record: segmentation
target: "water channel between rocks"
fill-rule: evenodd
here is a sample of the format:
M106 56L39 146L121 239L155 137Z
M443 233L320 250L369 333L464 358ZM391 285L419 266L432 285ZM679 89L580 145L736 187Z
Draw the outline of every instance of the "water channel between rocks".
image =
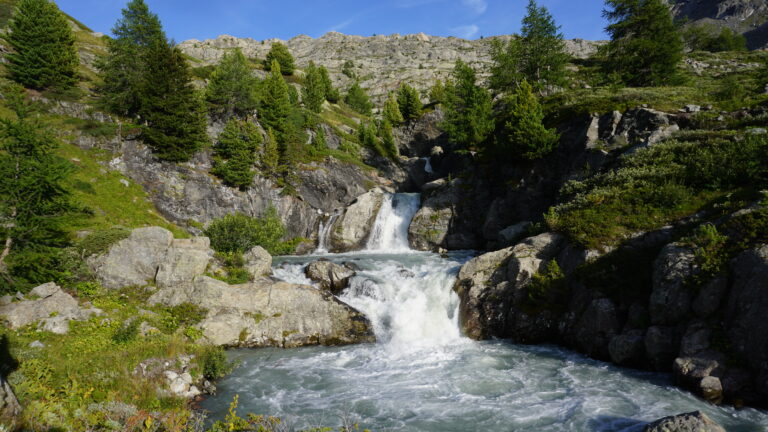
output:
M202 404L217 419L223 418L234 395L239 395L239 411L279 416L298 429L320 426L340 426L346 419L374 431L640 431L649 420L701 409L729 431L768 431L768 413L757 410L712 406L673 386L668 375L622 369L551 346L521 346L502 341L475 342L460 335L458 317L459 298L451 289L460 266L472 256L468 253L454 253L446 257L409 250L407 228L419 205L419 195L399 194L385 198L365 250L355 253L275 258L274 276L292 283L312 284L304 275L303 266L320 258L356 264L360 269L340 298L366 315L373 325L378 343L340 347L313 347L285 350L279 349L233 350L229 356L240 364L234 372L218 384L219 393Z

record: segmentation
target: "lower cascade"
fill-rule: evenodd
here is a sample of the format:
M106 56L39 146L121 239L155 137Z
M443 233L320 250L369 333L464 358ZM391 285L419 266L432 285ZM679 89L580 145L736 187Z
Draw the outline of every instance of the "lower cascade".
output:
M501 341L476 342L461 336L458 318L459 297L451 290L460 266L471 257L471 253L453 253L445 257L408 249L408 227L421 202L418 194L398 194L386 196L364 251L354 253L321 255L275 258L274 275L292 283L313 284L304 274L304 266L321 258L358 269L347 288L337 297L365 314L372 323L378 343L355 346L244 350L230 351L230 355L240 366L219 384L219 393L202 404L216 418L223 418L234 396L239 395L239 412L280 416L288 427L298 430L321 426L343 426L355 423L370 430L431 431L642 431L647 422L675 413L702 410L729 431L755 431L768 424L768 414L755 410L713 406L673 387L668 375L621 369L552 346L521 346Z

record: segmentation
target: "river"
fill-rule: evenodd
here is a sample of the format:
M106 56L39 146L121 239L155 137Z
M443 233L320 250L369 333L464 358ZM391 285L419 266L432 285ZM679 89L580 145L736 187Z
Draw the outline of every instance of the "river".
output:
M701 409L731 432L768 431L768 413L757 410L713 406L673 386L668 375L623 369L552 346L521 346L502 341L475 342L460 335L458 319L459 299L451 288L461 265L472 257L469 253L454 253L446 256L409 250L406 230L419 206L419 195L399 194L387 197L377 217L366 250L357 253L275 258L274 275L289 282L311 284L303 275L303 266L320 258L356 264L360 269L340 299L364 313L373 325L378 343L341 347L313 347L285 350L279 349L233 350L228 355L240 364L233 373L218 384L219 393L202 404L216 418L223 418L234 395L239 395L241 414L248 412L279 416L295 429L356 423L374 431L641 431L647 422L670 415Z

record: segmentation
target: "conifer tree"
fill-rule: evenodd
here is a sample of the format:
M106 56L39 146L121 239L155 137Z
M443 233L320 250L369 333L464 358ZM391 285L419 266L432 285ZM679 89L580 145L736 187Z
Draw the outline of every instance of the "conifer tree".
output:
M5 55L8 62L8 69L13 80L29 88L42 89L53 87L64 89L72 86L77 82L79 59L75 44L75 39L67 19L51 0L20 0L9 26L10 33L3 38L14 51Z
M313 143L316 149L320 150L327 149L327 144L325 134L321 127L316 127L315 132Z
M278 143L284 143L288 129L288 119L291 109L291 104L288 86L281 73L281 67L277 60L273 60L270 74L265 80L263 85L261 106L259 112L259 121L266 129L272 129Z
M275 42L272 46L266 57L265 65L268 72L272 70L273 61L277 61L280 65L280 70L282 74L288 76L292 75L295 69L295 64L294 59L285 45L279 42Z
M402 83L399 88L397 96L398 105L404 121L409 122L420 117L423 107L417 90L405 83Z
M141 90L148 68L145 62L149 48L158 41L165 41L166 37L159 19L157 15L150 12L144 0L131 0L122 11L122 17L117 22L112 31L114 37L108 41L108 52L106 56L100 59L98 65L104 82L99 89L101 102L104 107L115 114L131 117L138 115L141 108Z
M266 140L264 146L264 151L261 159L264 169L271 175L275 175L277 172L279 161L279 153L277 140L273 129L269 128L268 127Z
M430 102L436 104L443 104L445 97L445 87L443 81L438 79L431 88L429 94Z
M662 0L606 0L606 4L609 9L603 11L603 15L611 23L606 29L612 40L603 48L602 53L606 57L605 66L606 74L615 73L626 83L635 86L656 86L672 83L677 76L678 66L683 56L683 44L681 36L673 21L669 6Z
M495 152L493 156L505 159L526 159L531 160L540 158L550 153L557 145L559 137L555 130L545 128L543 124L544 115L542 107L534 93L532 86L524 80L514 93L505 97L502 103L504 108L498 118L497 135L495 145Z
M43 125L29 103L24 98L23 88L14 86L4 93L5 105L10 108L12 115L4 115L0 121L0 292L14 292L23 288L25 284L47 282L55 278L55 248L67 244L67 235L64 229L66 218L73 210L69 193L63 185L70 172L70 165L64 160L55 155L56 140L51 132Z
M244 118L258 107L257 92L257 80L252 74L247 60L239 48L225 54L220 62L212 73L210 80L206 89L206 99L210 113L215 117L223 119L228 119L234 116Z
M218 139L218 143L214 148L214 162L212 173L222 179L227 185L244 189L252 183L255 172L253 167L257 161L257 151L263 139L257 127L252 123L232 118L228 121Z
M492 101L489 92L476 84L476 73L472 68L462 61L458 59L453 72L453 81L446 85L444 106L445 110L445 120L441 123L448 136L450 142L455 145L464 147L468 150L476 148L482 144L493 130L494 126L492 115Z
M387 157L393 160L397 159L399 155L399 150L394 137L393 133L392 126L386 118L379 123L379 127L378 134L381 140L383 149Z
M142 84L140 116L146 121L147 126L144 130L142 136L145 142L154 149L159 158L176 162L189 160L194 153L201 148L207 141L205 110L204 104L192 85L189 67L180 49L163 40L157 40L149 49L144 60L148 68Z
M349 90L345 100L346 104L350 106L354 110L359 113L367 116L371 116L373 106L367 94L357 81L356 81Z
M388 97L383 108L382 115L385 121L389 122L390 126L394 125L397 126L403 123L404 119L399 106L398 101L394 94L391 91Z
M565 67L568 60L562 33L546 7L539 7L535 0L529 0L526 16L522 20L521 35L510 40L506 46L498 41L494 41L492 54L494 62L492 69L491 87L500 92L508 92L513 90L524 80L528 81L536 91L541 92L549 86L562 84L565 77Z
M333 87L332 81L331 81L328 70L324 66L320 66L319 70L321 77L322 82L325 89L325 98L331 103L337 103L340 99L339 90Z
M306 108L313 112L318 113L322 110L322 104L326 99L327 89L320 71L315 65L314 62L311 62L306 70L306 76L302 93L303 102Z

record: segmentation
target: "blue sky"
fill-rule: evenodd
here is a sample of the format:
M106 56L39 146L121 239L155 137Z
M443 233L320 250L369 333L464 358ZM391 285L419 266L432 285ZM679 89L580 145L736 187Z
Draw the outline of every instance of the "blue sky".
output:
M518 32L527 0L301 0L146 0L152 10L160 16L167 34L178 42L189 39L205 39L224 34L261 40L276 37L285 40L302 33L316 38L331 30L365 36L396 33L405 34L423 32L430 35L472 38ZM539 0L539 4L548 7L567 38L603 39L605 23L601 17L603 0ZM128 0L55 0L60 8L98 32L108 33Z

